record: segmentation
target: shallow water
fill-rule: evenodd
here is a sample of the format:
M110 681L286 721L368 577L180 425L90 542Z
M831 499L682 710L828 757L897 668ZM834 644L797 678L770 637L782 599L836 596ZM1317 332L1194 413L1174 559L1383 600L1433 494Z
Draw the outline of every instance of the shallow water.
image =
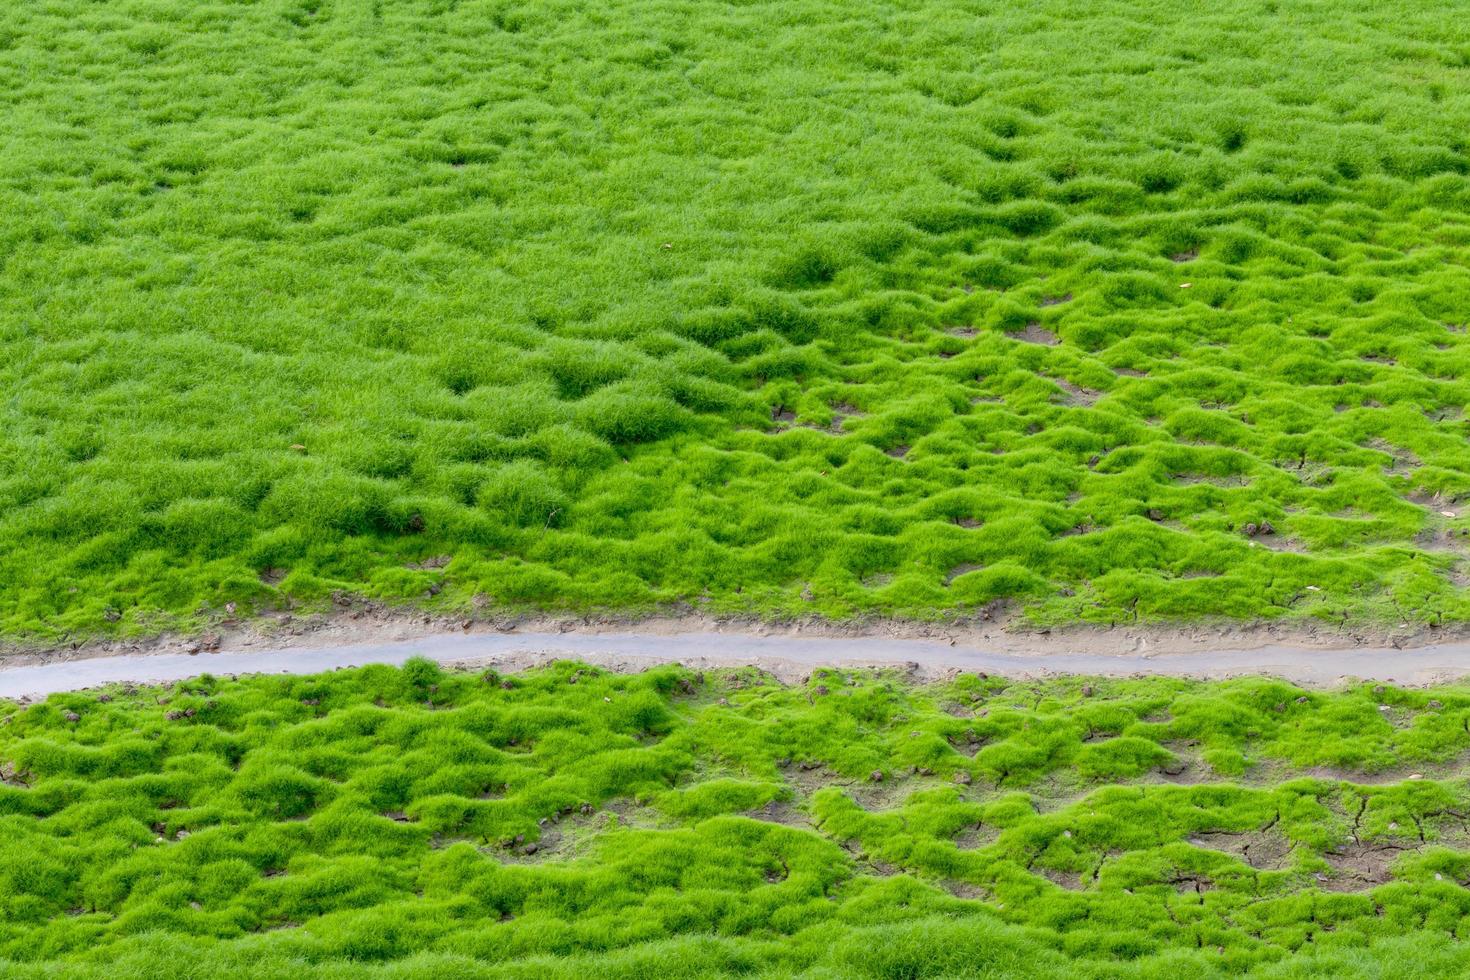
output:
M673 660L707 666L790 664L800 666L914 664L931 671L953 668L1017 676L1056 673L1107 675L1146 674L1205 678L1265 673L1319 686L1351 677L1421 685L1470 674L1470 642L1403 650L1365 647L1341 650L1282 647L1174 653L1004 652L934 640L869 637L758 636L726 633L509 633L444 634L395 642L187 654L138 654L0 668L0 697L32 697L126 681L136 683L169 682L201 674L312 673L376 663L397 664L416 654L445 664L515 662L563 657L635 668Z

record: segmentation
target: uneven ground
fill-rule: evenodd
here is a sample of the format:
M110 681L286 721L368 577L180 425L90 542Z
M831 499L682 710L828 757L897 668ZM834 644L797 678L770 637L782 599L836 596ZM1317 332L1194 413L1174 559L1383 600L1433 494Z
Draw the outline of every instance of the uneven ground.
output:
M167 689L119 687L0 707L0 966L6 976L151 975L165 961L181 976L695 976L921 977L942 975L1116 977L1464 975L1470 906L1470 690L1361 685L1326 694L1262 679L1209 683L1163 680L1014 682L972 674L919 686L900 675L820 670L791 687L749 670L698 673L670 666L628 676L567 662L518 675L444 673L419 661L308 677L198 678Z
M1127 622L1213 615L1378 623L1464 622L1470 381L1470 44L1459 4L1231 0L1206 10L1158 2L903 3L423 0L49 1L0 8L0 391L0 633L45 641L179 629L346 592L449 609L635 610L686 603L733 613L940 616L1010 599L1030 622Z

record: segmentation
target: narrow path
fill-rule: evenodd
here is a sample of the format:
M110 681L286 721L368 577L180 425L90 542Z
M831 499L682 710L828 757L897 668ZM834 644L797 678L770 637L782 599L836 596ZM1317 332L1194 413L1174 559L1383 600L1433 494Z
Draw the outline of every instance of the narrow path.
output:
M1290 646L1163 652L1087 652L1085 639L1076 646L1039 652L998 651L981 645L908 638L771 636L702 632L664 634L507 632L433 635L408 640L197 654L132 654L7 667L0 665L0 698L33 697L121 682L146 683L174 681L207 672L218 675L265 673L305 674L376 663L399 664L415 654L442 663L519 669L552 659L571 658L619 670L637 670L657 663L678 662L697 667L757 665L790 680L821 666L904 665L931 676L956 668L1019 677L1062 673L1119 676L1140 674L1201 678L1264 674L1322 687L1350 677L1422 685L1470 675L1470 640L1401 650L1385 647L1314 649Z

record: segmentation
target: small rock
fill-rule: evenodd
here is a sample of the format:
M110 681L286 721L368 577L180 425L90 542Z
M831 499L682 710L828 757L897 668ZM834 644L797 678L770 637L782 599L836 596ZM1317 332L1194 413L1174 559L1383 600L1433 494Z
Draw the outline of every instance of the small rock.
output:
M1438 710L1443 707L1442 703L1436 699L1432 699L1427 702L1426 707L1429 710Z
M954 780L957 784L964 785L970 785L972 782L972 776L968 771L962 770L955 774Z
M80 721L80 715L72 711L68 711L63 714L63 717L66 721L74 723Z
M1248 537L1255 537L1260 531L1259 526L1252 522L1244 525L1241 531Z
M876 783L882 782L884 777L881 770L875 770L870 773L869 780Z
M1082 696L1087 697L1092 697L1095 692L1091 684L1085 684L1081 690Z
M522 849L522 853L529 856L538 852L539 846L534 842L525 845Z

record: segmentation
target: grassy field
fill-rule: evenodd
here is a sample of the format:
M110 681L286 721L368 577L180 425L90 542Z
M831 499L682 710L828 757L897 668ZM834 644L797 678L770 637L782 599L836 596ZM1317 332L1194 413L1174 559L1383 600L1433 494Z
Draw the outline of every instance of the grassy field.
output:
M175 629L342 591L450 608L643 609L688 603L724 613L938 616L1009 600L1037 623L1215 616L1432 623L1470 619L1460 498L1470 493L1470 338L1470 44L1459 4L1229 0L1204 9L1159 2L774 2L494 0L39 0L0 8L0 517L0 633L43 639Z
M0 963L5 976L154 976L165 961L177 976L662 977L736 973L765 977L984 977L1459 976L1470 970L1470 788L1470 690L1359 686L1324 694L1265 679L1212 683L1070 679L1020 683L972 674L925 686L893 674L821 671L790 687L750 670L698 673L673 666L626 677L567 662L515 676L445 672L421 661L310 677L200 678L168 689L116 688L0 705Z

